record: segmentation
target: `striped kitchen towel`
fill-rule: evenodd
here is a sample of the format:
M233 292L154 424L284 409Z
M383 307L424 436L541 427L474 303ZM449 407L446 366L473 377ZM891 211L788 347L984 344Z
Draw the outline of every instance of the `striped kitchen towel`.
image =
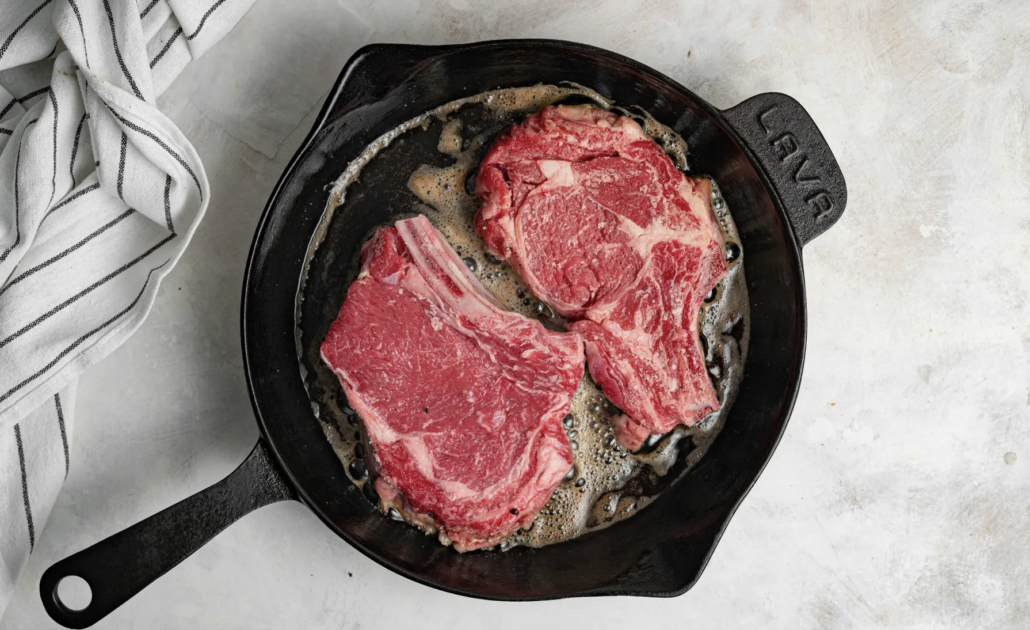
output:
M195 150L175 125L156 108L156 98L193 58L200 56L237 24L254 0L0 0L0 616L38 538L68 470L75 381L81 372L110 353L138 328L153 303L160 282L179 259L207 206L210 194L205 172Z

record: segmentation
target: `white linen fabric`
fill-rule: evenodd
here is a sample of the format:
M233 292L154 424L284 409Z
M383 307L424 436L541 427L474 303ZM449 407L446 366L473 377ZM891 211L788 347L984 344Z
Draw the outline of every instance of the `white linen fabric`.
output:
M76 376L120 345L142 323L154 300L160 282L181 256L206 208L210 193L203 166L193 147L171 121L156 108L156 98L184 68L232 29L255 0L3 0L0 4L0 612L1 616L68 472Z

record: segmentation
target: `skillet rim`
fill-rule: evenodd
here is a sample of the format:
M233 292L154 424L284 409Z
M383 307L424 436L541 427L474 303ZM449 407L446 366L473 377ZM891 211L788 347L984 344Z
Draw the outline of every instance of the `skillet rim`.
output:
M361 553L385 568L423 585L457 595L497 601L542 601L572 597L624 595L658 597L674 597L683 594L695 585L707 566L730 521L769 463L785 432L800 389L807 343L807 303L801 245L783 201L762 164L751 147L727 120L724 110L719 110L675 80L648 66L620 54L586 44L552 39L517 38L442 45L373 43L360 48L348 59L307 135L287 164L271 192L256 226L245 266L240 313L241 347L248 393L260 433L259 440L267 446L278 468L295 490L298 497L329 529ZM728 508L703 529L703 534L711 539L697 568L687 567L678 573L683 577L680 587L667 590L644 590L606 586L582 591L524 596L502 596L462 590L429 579L407 570L362 544L329 518L299 481L280 451L280 446L270 437L255 389L255 375L247 333L252 292L256 289L255 268L261 247L269 237L268 225L276 215L286 211L275 207L299 164L316 145L316 139L329 121L355 69L376 53L387 50L397 54L411 51L413 58L425 62L452 52L515 47L553 48L599 56L632 68L652 77L696 104L732 139L754 169L782 222L785 240L791 255L789 262L795 270L796 328L797 339L791 363L796 372L785 395L776 433L770 444L769 452ZM417 73L417 69L394 87L401 87Z

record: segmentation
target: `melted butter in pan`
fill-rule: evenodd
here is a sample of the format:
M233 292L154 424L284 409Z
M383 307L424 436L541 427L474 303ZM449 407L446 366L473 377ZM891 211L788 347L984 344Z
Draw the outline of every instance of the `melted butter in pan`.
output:
M712 182L712 205L727 247L728 272L702 305L698 324L707 364L722 407L691 428L680 426L664 436L652 436L638 453L628 453L616 443L610 417L618 413L586 372L563 423L573 448L574 466L528 530L519 530L500 546L503 550L516 545L541 546L567 540L627 518L646 507L666 486L701 459L724 424L740 386L748 344L749 312L740 236L716 182ZM346 190L381 150L405 134L439 133L436 146L445 164L421 164L411 174L406 185L412 194L411 214L425 213L500 304L555 329L564 329L566 322L539 302L508 265L488 254L472 226L478 203L473 193L477 164L500 130L549 105L572 101L590 103L636 119L650 136L662 146L681 170L687 171L688 147L681 137L640 109L623 110L587 87L569 84L560 86L543 85L494 91L455 101L408 122L380 137L349 165L333 187L329 204L309 250L308 260L323 239L335 209L346 203ZM376 501L364 461L367 445L362 440L359 421L340 393L338 401L318 409L324 430L352 482L362 487L370 500ZM467 130L462 115L470 108L477 108L495 123L479 134Z

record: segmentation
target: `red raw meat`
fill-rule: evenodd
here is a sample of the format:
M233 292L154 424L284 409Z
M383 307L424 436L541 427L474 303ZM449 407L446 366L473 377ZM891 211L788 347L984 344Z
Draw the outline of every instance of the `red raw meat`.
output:
M678 424L692 425L720 407L708 374L699 340L698 319L701 300L727 272L722 237L710 204L710 182L685 177L656 143L634 121L588 105L549 107L502 133L480 165L475 192L483 203L474 223L492 255L508 260L539 298L573 322L570 328L584 338L590 372L612 403L626 412L615 418L618 440L630 450L637 450L648 435L665 433Z
M321 347L322 359L337 373L349 402L362 418L374 453L367 455L384 508L393 507L428 531L438 530L441 541L463 551L496 545L520 527L528 527L573 465L570 443L560 423L583 374L584 347L578 335L549 331L538 322L503 309L471 273L426 218L422 215L379 230L362 249L362 267Z

